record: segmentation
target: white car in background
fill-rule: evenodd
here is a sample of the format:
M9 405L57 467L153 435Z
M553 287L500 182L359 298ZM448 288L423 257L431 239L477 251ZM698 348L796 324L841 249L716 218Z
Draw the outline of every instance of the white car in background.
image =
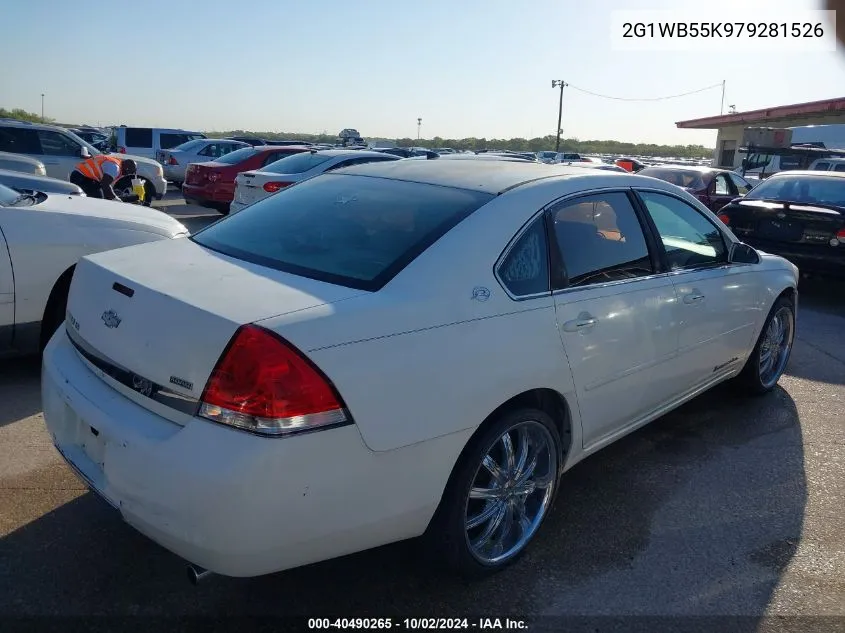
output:
M23 194L0 184L0 357L37 353L64 319L67 295L76 262L83 256L116 248L187 235L188 231L183 225L165 214L142 206L85 197L43 193Z
M0 169L19 172L39 176L47 176L46 167L41 161L14 153L0 151Z
M10 152L42 161L46 168L46 175L61 180L68 180L71 172L82 160L102 153L89 143L62 127L4 119L0 121L0 151ZM163 168L158 162L144 157L125 154L111 154L120 159L132 159L136 162L138 175L146 181L145 187L148 193L144 204L149 205L154 198L161 199L167 190L167 183L163 175Z
M185 174L188 164L213 161L233 151L252 146L248 143L234 140L222 139L194 139L168 150L157 150L157 161L163 165L165 178L176 186L180 188L185 179Z
M751 395L772 390L786 367L793 341L798 273L788 261L747 247L694 197L667 182L628 174L505 161L439 159L360 165L310 178L185 238L86 257L76 266L65 322L44 351L42 398L47 427L60 453L133 527L197 566L231 576L255 576L427 534L437 560L473 576L499 570L525 551L552 507L561 474L589 455L723 381L733 379Z
M401 160L396 156L375 151L337 149L305 152L283 158L260 169L240 173L235 179L235 188L234 199L230 207L230 215L285 188L323 173L349 166L373 162L387 162Z

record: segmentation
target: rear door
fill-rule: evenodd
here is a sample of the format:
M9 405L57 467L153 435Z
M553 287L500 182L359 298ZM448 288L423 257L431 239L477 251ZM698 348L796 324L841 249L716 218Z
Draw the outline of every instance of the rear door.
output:
M9 253L3 230L5 209L0 208L0 350L7 348L11 345L14 323L15 292L12 267Z
M702 212L685 201L665 192L639 190L639 195L662 242L662 255L679 297L673 308L679 328L679 338L676 374L688 389L704 384L721 374L737 368L749 350L755 325L759 318L754 269L753 264L729 264L727 242L716 224Z
M558 327L574 379L582 423L585 448L602 443L623 429L635 423L678 392L678 384L673 372L673 360L677 352L678 328L674 306L676 294L669 276L660 270L656 244L634 205L632 196L626 191L603 192L564 200L552 206L547 215L551 245L555 305Z

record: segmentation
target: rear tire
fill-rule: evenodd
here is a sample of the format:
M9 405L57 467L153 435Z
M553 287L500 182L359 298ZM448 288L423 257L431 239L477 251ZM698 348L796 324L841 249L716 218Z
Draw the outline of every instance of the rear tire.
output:
M533 539L551 509L557 489L561 455L561 440L556 424L546 412L531 408L522 408L502 413L473 438L464 450L450 478L439 507L425 535L428 547L432 549L437 561L468 578L476 578L499 571L517 560Z
M782 375L788 363L794 341L795 329L795 310L794 301L786 296L782 296L775 302L765 322L758 340L743 369L733 382L744 394L759 395L767 393L773 389Z
M226 203L222 203L224 204L218 204L214 205L214 208L220 213L225 216L229 215L230 209L230 205Z

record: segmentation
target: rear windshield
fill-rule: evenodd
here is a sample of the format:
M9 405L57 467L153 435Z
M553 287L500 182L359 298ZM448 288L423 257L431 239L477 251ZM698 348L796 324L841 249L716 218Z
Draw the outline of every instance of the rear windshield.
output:
M234 151L215 159L215 162L220 163L234 165L246 160L254 156L260 152L253 147L245 147Z
M773 200L813 204L813 203L845 207L845 178L834 176L813 175L809 176L799 175L777 175L763 181L746 194L745 199L754 200Z
M171 149L182 151L186 151L200 146L205 143L205 139L196 139L194 140L188 141L174 147Z
M660 168L645 168L638 172L638 175L647 176L659 179L681 187L690 188L698 190L706 188L703 178L702 172L693 170L666 169Z
M269 164L258 171L285 174L297 174L305 172L327 161L332 157L326 155L314 154L310 152L305 152L288 156Z
M254 204L202 230L191 238L199 244L235 258L306 277L354 288L372 291L378 290L445 233L475 210L493 198L491 194L424 184L371 177L336 174L324 174L298 184Z

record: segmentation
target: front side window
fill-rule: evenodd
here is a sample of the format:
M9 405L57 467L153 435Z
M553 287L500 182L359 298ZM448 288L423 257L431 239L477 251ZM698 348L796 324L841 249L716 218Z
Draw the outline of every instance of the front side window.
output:
M830 169L830 163L826 162L820 162L815 165L814 170L826 171Z
M493 197L489 194L440 186L370 177L335 174L324 174L300 183L262 200L195 234L192 239L200 245L235 258L294 274L362 290L378 290L450 229Z
M733 173L728 174L736 188L739 195L744 195L748 193L753 187L750 183L738 175Z
M497 270L500 280L510 293L515 296L520 297L549 292L549 272L547 240L544 219L542 216L533 221L517 240L502 261Z
M683 201L668 195L651 192L639 192L641 197L656 227L665 249L670 270L680 270L711 265L718 265L727 262L727 250L721 233L717 227L700 212Z
M715 195L731 195L730 188L726 174L718 174L715 178Z
M41 144L42 154L56 156L80 156L80 146L64 135L50 130L38 130L37 132Z
M643 231L633 207L626 194L621 192L613 192L587 196L562 202L550 210L555 239L562 263L570 286L576 286L629 279L652 274L654 270Z
M845 171L845 163L837 163L834 167L833 171L840 172Z
M203 148L198 154L204 156L211 158L215 158L221 155L220 149L220 145L217 143L210 143Z

